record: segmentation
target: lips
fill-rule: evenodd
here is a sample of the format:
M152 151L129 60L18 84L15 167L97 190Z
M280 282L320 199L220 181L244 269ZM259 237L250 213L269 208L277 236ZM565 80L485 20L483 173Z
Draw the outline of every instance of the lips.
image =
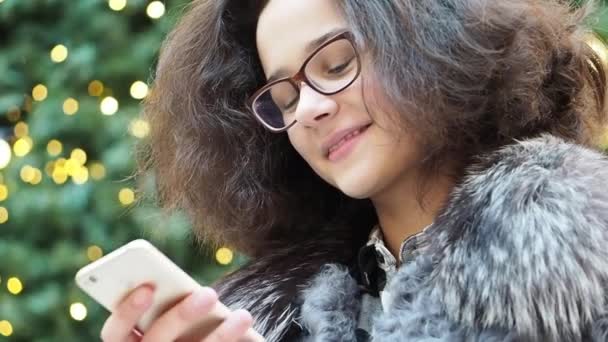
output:
M325 156L327 156L333 151L337 149L352 138L357 136L361 132L368 128L372 123L365 123L367 124L358 125L348 128L340 130L330 136L322 146L323 150Z

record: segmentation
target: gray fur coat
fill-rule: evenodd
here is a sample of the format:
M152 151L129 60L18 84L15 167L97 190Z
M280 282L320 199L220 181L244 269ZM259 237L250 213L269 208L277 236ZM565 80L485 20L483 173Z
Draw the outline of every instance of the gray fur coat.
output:
M482 161L469 168L466 177L452 192L447 205L429 229L428 249L413 261L401 267L388 284L393 300L382 315L376 318L372 336L374 341L608 341L608 158L600 153L545 134L539 138L516 142L484 157ZM222 300L233 308L246 308L254 315L256 329L270 341L356 341L355 332L360 305L358 287L345 266L334 263L333 255L342 253L334 243L319 240L283 250L258 260L229 276L216 286Z

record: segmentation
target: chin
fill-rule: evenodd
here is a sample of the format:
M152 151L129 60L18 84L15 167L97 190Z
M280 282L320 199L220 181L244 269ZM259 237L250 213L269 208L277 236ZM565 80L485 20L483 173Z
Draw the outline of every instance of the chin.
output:
M345 181L339 182L336 186L338 190L339 190L349 197L356 199L364 199L368 198L372 196L374 192L371 186L366 186L366 184L360 180L356 180L352 182L343 182Z

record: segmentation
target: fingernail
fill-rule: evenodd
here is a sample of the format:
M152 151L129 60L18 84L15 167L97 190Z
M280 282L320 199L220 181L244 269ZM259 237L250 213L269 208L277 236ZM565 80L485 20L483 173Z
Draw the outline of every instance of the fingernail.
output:
M134 296L133 300L133 304L138 307L144 307L150 304L151 303L152 295L152 290L149 288L143 288L145 289L140 289Z
M188 305L187 303L188 309L192 312L197 312L208 308L216 301L216 296L214 292L210 289L206 288L202 288L194 293L189 300Z

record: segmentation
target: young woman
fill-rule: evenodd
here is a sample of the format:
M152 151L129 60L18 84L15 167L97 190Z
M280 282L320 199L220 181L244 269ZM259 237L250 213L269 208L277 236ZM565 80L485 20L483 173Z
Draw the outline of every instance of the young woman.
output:
M142 339L146 341L178 340L218 299L236 311L210 335L196 338L205 341L237 341L250 325L270 341L608 341L608 160L595 146L606 123L606 76L603 64L585 44L585 20L594 9L591 3L575 11L559 0L343 0L249 0L196 0L163 45L153 89L144 110L152 128L149 148L144 155L144 169L155 170L160 199L166 207L187 210L201 241L227 244L252 258L248 265L218 282L214 291L205 287L168 310ZM150 300L152 288L143 287L133 292L107 321L101 335L105 341L139 340L130 331Z

